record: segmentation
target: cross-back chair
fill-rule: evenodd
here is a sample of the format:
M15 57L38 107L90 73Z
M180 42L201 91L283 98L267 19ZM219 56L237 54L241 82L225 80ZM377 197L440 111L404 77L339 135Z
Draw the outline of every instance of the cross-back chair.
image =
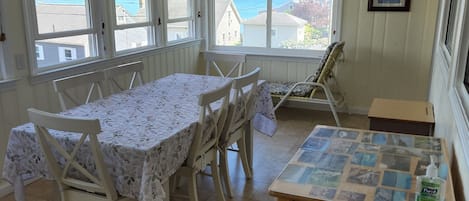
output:
M315 74L309 75L303 82L298 82L270 83L272 98L279 100L277 104L274 108L274 111L287 102L296 102L318 104L324 104L328 105L336 122L337 126L341 126L339 118L336 111L336 107L345 106L344 96L339 92L334 95L329 86L328 82L331 78L336 81L333 71L333 68L342 53L345 42L339 41L340 42L335 42L328 46L325 54L321 60L319 67ZM322 91L322 94L318 93Z
M102 83L105 79L104 72L90 72L86 73L64 78L58 79L53 81L54 90L58 95L59 100L62 111L67 110L67 102L71 103L73 107L90 102L95 90L97 90L98 98L103 98L102 87ZM90 85L85 101L79 101L69 93L69 90L81 86L85 86Z
M229 197L233 196L231 189L231 184L229 174L227 151L228 151L230 146L236 143L239 149L239 154L246 177L250 179L252 175L247 155L245 133L245 129L249 129L248 126L254 115L254 108L257 89L257 85L260 69L259 67L247 74L233 79L232 89L234 90L234 104L230 105L226 124L221 135L219 144L220 150L220 168L226 191Z
M139 85L143 85L144 83L142 75L144 68L143 62L139 61L135 62L133 62L121 65L104 70L106 76L106 80L108 80L109 88L110 86L111 93L122 91L127 89L131 89L135 86L135 82L138 82ZM127 74L131 74L129 85L130 86L126 87L122 86L118 81L116 78Z
M220 135L226 120L230 98L231 80L219 88L202 94L199 97L199 119L188 157L184 165L180 167L173 178L172 185L176 185L178 176L188 177L189 193L189 201L198 201L196 174L200 173L209 163L211 168L213 181L218 199L216 200L224 201L225 199L223 193L217 160L217 150ZM213 110L212 106L213 106L215 102L221 103L219 110Z
M104 162L99 142L97 136L101 131L100 123L98 119L87 119L67 117L30 108L28 111L30 121L33 123L42 149L45 155L50 171L54 177L58 185L61 198L61 201L80 201L84 200L97 201L132 201L128 198L119 198L119 197L114 187L106 166ZM67 150L50 134L49 129L74 133L81 136L72 150ZM76 156L80 148L87 147L92 154L96 170L96 175L88 170L76 160ZM69 176L69 172L72 168L78 171L86 179L73 178ZM64 159L65 164L61 165L55 155L59 155Z
M205 52L206 68L206 75L210 75L211 69L213 68L216 72L218 76L225 77L229 77L240 76L242 75L244 70L244 66L243 66L246 61L246 55L242 54L230 54L211 52ZM221 64L230 65L232 66L228 69L224 69L224 65ZM228 71L226 73L222 72L224 71Z

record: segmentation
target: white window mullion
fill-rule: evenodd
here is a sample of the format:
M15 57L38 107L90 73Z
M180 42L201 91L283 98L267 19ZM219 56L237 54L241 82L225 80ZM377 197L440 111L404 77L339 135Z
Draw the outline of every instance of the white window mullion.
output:
M110 58L115 55L113 55L113 48L111 40L112 36L111 35L111 28L109 18L109 14L108 7L105 3L105 1L93 1L92 11L94 18L93 22L94 24L93 28L95 33L97 34L96 38L97 38L97 45L96 49L97 49L99 55L103 58Z
M39 34L36 36L36 40L45 40L54 38L58 38L72 36L90 34L92 34L96 31L93 29L85 29L83 30L78 30L59 32L49 33Z
M153 33L155 46L157 47L162 46L162 34L164 31L162 28L162 19L163 17L161 16L162 12L162 5L161 1L157 0L150 0L152 3L150 9L151 13L152 13Z
M166 46L168 42L168 15L169 17L168 10L168 1L170 0L165 0L161 1L162 3L162 7L161 5L163 17L162 16L161 21L163 29L163 33L162 35L164 46Z
M142 23L125 24L120 25L116 25L114 28L114 30L121 30L133 28L137 28L141 27L152 26L152 23L150 22L144 22Z
M271 48L271 44L272 40L271 38L272 20L272 0L268 0L267 3L267 9L266 30L266 46L267 48Z

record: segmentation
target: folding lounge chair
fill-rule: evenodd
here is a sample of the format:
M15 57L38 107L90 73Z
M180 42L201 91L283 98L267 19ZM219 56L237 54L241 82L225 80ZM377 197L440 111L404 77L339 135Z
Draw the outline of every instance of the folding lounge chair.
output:
M276 82L270 83L271 93L274 100L279 100L274 109L274 111L287 102L296 102L316 104L328 104L336 122L337 126L341 126L336 110L337 107L345 106L344 96L340 92L335 94L331 93L328 82L332 77L335 82L336 80L333 74L333 68L336 62L343 51L344 44L346 43L341 41L339 42L335 42L329 45L319 65L317 72L309 76L303 82Z

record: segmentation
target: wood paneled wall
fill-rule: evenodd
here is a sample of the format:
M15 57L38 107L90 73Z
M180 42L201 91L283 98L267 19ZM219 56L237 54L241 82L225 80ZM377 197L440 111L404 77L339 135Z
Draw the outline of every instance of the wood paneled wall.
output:
M57 96L52 86L51 82L47 82L35 85L31 85L27 77L19 80L16 89L0 92L0 173L3 166L3 160L10 130L14 127L28 121L26 109L30 107L34 107L43 110L53 112L59 112L60 108ZM197 42L190 46L183 46L180 48L171 47L164 51L159 51L159 53L135 59L143 61L145 66L143 75L145 82L155 80L173 73L196 73L200 44ZM81 97L86 97L86 88L76 88L71 95ZM122 83L128 79L121 79Z

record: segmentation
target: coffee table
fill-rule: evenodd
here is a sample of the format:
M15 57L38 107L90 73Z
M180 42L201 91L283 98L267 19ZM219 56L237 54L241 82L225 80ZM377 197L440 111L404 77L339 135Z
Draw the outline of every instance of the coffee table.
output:
M429 163L431 154L437 156L439 168L439 176L446 180L446 201L454 201L454 196L446 144L444 139L422 136L375 131L325 126L316 126L278 177L274 180L269 189L269 194L276 197L278 201L342 200L355 201L372 201L415 200L416 176L425 174L425 168Z

